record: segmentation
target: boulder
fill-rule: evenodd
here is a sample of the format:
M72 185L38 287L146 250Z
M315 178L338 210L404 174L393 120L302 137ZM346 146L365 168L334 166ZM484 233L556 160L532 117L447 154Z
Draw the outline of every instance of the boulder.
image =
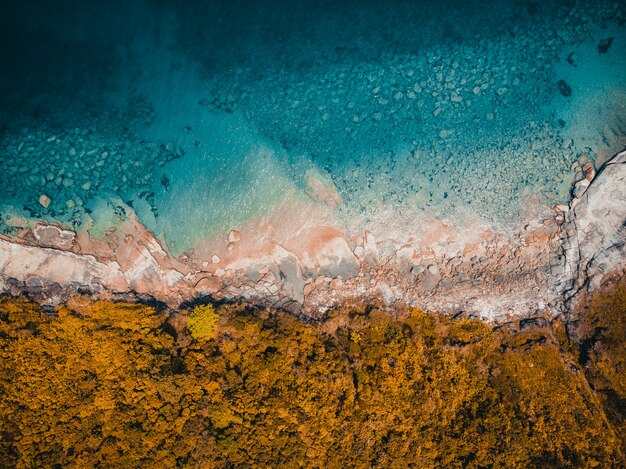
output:
M303 267L303 271L312 275L320 273L330 277L340 276L344 279L348 279L357 275L359 271L359 264L343 233L335 228L327 226L320 226L312 228L301 237L301 242L294 250Z
M41 205L45 208L48 208L51 203L52 200L51 199L48 195L44 194L43 194L38 198L40 205Z
M33 229L33 235L38 244L44 247L49 247L66 251L71 249L74 243L76 237L76 233L70 230L66 230L54 225L43 224L39 223Z
M237 242L241 240L241 232L235 230L231 230L228 234L227 238L228 242L229 243L233 243Z
M378 265L380 261L380 255L375 238L370 231L365 231L364 241L363 248L363 258L364 262L374 267Z

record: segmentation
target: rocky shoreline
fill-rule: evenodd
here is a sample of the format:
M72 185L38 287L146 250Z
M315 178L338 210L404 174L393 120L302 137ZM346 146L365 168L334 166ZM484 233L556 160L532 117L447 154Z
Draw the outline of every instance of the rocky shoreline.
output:
M626 152L621 152L608 161L596 174L593 167L586 168L573 191L574 198L568 206L556 206L552 218L531 221L512 233L497 233L481 224L456 227L443 220L428 220L420 238L408 243L376 239L370 231L350 236L333 226L308 226L289 241L282 243L258 233L234 230L229 233L221 252L210 255L204 250L175 258L130 211L122 223L110 229L99 239L91 238L87 231L75 232L52 224L40 223L26 227L14 238L0 236L0 292L15 295L25 293L45 304L59 304L78 292L109 298L151 298L174 307L199 297L210 297L214 299L243 299L261 305L284 309L311 318L321 318L329 307L352 301L379 302L389 307L396 303L456 314L460 313L496 322L538 314L567 315L571 304L583 293L597 289L608 274L622 272L626 265L625 231L626 219Z

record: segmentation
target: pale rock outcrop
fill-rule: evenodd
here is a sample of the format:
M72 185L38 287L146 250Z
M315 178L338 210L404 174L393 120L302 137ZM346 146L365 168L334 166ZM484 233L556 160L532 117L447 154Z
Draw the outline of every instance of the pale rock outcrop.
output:
M293 253L276 243L270 243L268 246L244 257L238 257L226 265L224 269L239 272L248 278L250 282L256 283L260 279L265 279L263 289L257 288L260 297L265 289L272 295L280 291L284 292L289 298L301 303L304 301L304 281L298 258ZM272 273L272 281L268 282L266 278L268 271ZM273 292L272 285L278 288Z
M335 228L327 226L317 226L302 235L304 242L294 249L294 253L301 262L303 272L308 275L315 275L319 273L331 277L340 276L344 279L356 276L359 271L359 263L342 232Z
M583 290L592 291L599 287L603 277L611 272L622 271L626 266L626 151L618 154L605 164L591 182L585 185L585 190L576 192L567 215L567 220L562 229L562 235L564 255L554 263L556 271L559 275L559 284L564 293L565 300L570 300Z
M41 194L38 200L41 206L45 207L43 208L48 208L52 201L50 197L48 195L44 194Z
M77 255L73 253L52 249L19 244L15 242L0 238L0 278L4 284L4 289L16 294L24 290L33 292L40 291L53 292L57 293L47 298L47 302L56 303L64 300L65 292L75 292L79 287L96 292L104 290L121 293L128 292L130 288L128 283L116 262L106 263L100 262L92 256Z
M5 286L2 291L8 290L12 293L42 291L56 292L43 300L53 304L62 301L80 289L93 292L128 293L151 296L158 300L174 305L191 296L189 282L186 277L189 273L188 268L171 257L148 230L132 214L118 227L112 227L103 239L93 239L86 232L76 233L53 225L39 224L34 227L30 244L28 239L19 240L0 238L0 279Z
M363 245L363 258L364 262L372 266L377 266L380 261L380 254L377 246L376 239L370 231L366 230L365 233Z
M201 295L214 295L218 293L222 287L221 281L216 277L210 276L199 278L194 287L194 291Z
M278 277L284 279L282 288L291 298L300 303L304 303L304 288L305 282L303 278L298 259L294 254L288 251L278 244L273 252L273 259L279 270Z

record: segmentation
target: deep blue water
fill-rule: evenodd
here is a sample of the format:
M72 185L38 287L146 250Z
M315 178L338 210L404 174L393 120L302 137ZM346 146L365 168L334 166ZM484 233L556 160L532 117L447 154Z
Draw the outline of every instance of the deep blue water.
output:
M19 231L19 216L52 219L77 227L93 222L95 235L114 219L117 205L129 204L150 228L164 236L177 253L192 246L200 238L217 234L270 211L285 198L307 198L307 180L311 175L336 187L343 200L333 213L348 229L361 229L396 213L445 217L481 217L496 226L511 226L531 201L544 209L566 200L576 174L571 165L584 154L594 162L623 147L626 130L626 4L613 1L392 1L388 2L149 2L25 2L5 8L0 18L2 74L0 81L0 230L10 235ZM43 193L52 199L47 209L38 202Z

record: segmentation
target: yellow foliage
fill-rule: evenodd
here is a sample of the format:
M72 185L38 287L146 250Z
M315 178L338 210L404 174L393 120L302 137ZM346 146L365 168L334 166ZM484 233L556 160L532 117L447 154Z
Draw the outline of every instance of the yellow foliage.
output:
M610 368L623 357L623 332L614 333L603 324L621 311L610 298L594 303L589 330L604 329L590 352L586 371L601 392L593 392L569 351L566 335L557 322L553 331L536 327L517 333L504 330L492 331L478 320L456 320L414 309L397 319L375 308L331 312L333 326L306 324L280 311L262 317L253 308L235 305L195 307L185 328L171 332L176 322L146 306L136 304L76 301L58 309L56 317L44 314L38 305L19 298L0 300L0 461L8 467L209 467L603 467L624 467L623 423L608 396L623 396L624 368Z
M614 424L622 443L622 451L626 453L626 347L625 343L626 333L626 278L621 280L606 291L594 295L582 319L583 338L581 352L581 358L590 382L599 393L602 399L609 420Z
M199 305L195 307L188 320L187 326L192 337L197 340L204 340L213 339L217 333L219 316L215 311L212 305Z
M350 335L351 340L357 344L361 341L362 337L360 333L358 332L352 331Z

